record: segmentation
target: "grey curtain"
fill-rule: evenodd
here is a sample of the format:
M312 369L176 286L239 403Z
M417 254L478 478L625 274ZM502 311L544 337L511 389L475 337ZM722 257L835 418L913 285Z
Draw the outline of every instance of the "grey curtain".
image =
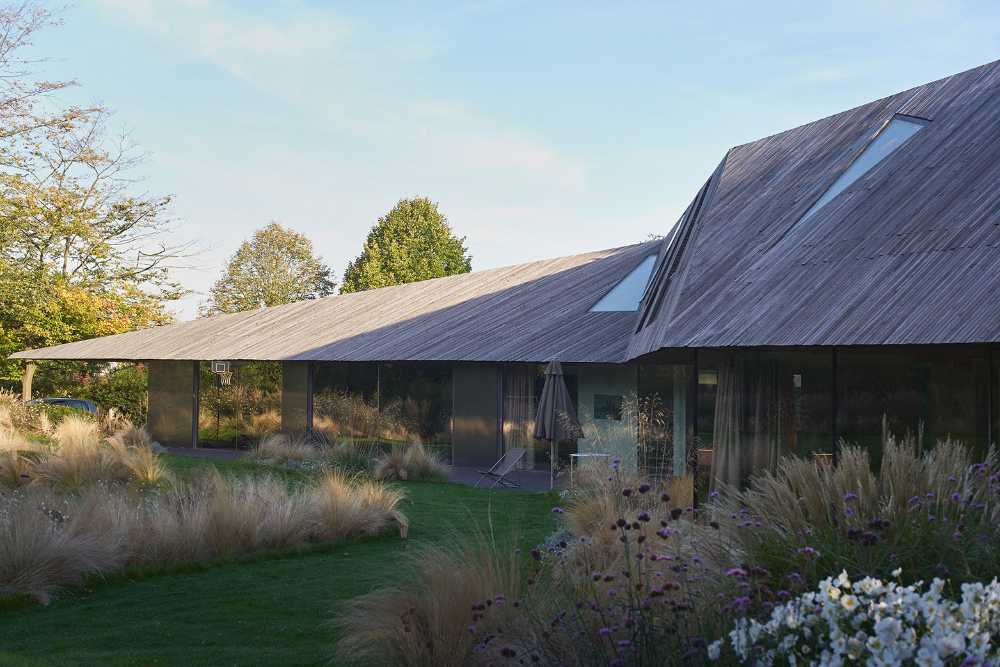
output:
M507 368L504 377L503 426L502 425L504 451L518 447L527 449L524 463L525 467L533 468L535 460L535 443L534 436L536 411L535 382L536 371L534 365L518 365Z
M781 455L787 421L785 417L787 401L782 372L777 363L769 359L747 359L745 355L735 354L726 356L720 366L714 420L714 448L710 489L715 490L723 485L740 486L753 472L764 469L774 470Z

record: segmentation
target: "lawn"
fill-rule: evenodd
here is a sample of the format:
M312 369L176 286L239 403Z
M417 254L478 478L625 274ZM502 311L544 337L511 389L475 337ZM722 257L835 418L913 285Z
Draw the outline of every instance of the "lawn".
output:
M201 568L181 568L165 573L116 577L109 581L93 581L85 590L64 593L48 607L31 605L0 607L0 665L253 665L268 664L309 665L327 662L337 638L327 622L338 603L406 575L400 569L404 556L422 544L447 541L469 530L491 531L500 542L515 539L525 545L540 542L551 529L552 495L494 492L450 484L404 482L408 498L403 507L411 522L409 540L387 537L221 563ZM247 462L211 461L170 456L170 466L180 475L191 474L201 467L214 465L225 473L255 474L261 467ZM290 484L305 477L305 473L285 472Z

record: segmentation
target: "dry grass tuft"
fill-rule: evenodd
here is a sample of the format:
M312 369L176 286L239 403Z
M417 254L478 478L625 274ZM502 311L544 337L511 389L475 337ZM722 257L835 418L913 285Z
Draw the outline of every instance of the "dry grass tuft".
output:
M309 502L316 525L317 535L322 539L335 539L352 536L381 534L392 526L397 526L401 537L407 537L409 522L398 508L405 496L403 491L391 488L380 482L368 480L334 470L328 473L310 493Z
M451 468L446 464L435 454L426 449L421 443L408 445L395 446L387 453L375 459L373 466L373 475L376 479L385 481L400 480L438 480L447 479Z
M322 451L306 437L293 438L286 434L272 434L263 438L252 453L253 458L284 463L291 461L297 462L318 459L322 456Z
M46 604L55 592L64 587L80 584L88 574L107 572L121 565L122 558L118 544L113 535L79 531L73 524L73 516L67 517L63 504L52 494L38 490L0 496L0 594L27 594Z
M406 577L401 577L399 584L378 590L347 602L338 612L334 622L343 635L336 648L337 659L345 661L367 660L377 664L450 667L470 664L476 639L468 630L473 606L502 594L512 601L519 598L522 583L521 560L512 552L503 554L482 538L448 548L439 546L427 547L411 558Z
M228 480L214 470L190 482L151 492L141 492L132 487L92 485L73 495L59 495L54 489L38 487L0 497L0 593L27 593L44 602L61 587L78 583L89 574L113 572L124 567L159 567L174 563L200 561L359 536L379 535L396 528L404 538L409 523L398 507L405 495L376 482L352 479L335 473L310 486L291 489L280 478L264 476ZM149 449L129 448L131 454Z

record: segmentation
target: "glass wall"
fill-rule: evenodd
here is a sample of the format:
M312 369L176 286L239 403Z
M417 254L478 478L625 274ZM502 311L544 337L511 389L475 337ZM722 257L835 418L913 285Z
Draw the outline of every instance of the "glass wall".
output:
M324 363L313 364L313 429L334 440L343 439L370 441L383 445L421 443L450 459L452 403L452 378L450 365L439 363Z
M228 370L221 372L213 372L212 363L207 361L199 363L199 386L198 445L206 447L227 447L248 448L266 435L281 431L281 366L279 362L230 362Z
M502 375L502 423L501 428L504 452L514 448L525 448L527 452L524 466L529 469L549 469L551 450L549 443L534 439L536 411L545 380L543 364L505 364ZM572 402L577 405L578 417L580 408L577 371L570 365L563 365L564 379ZM568 464L569 455L576 452L576 443L561 443L558 448L557 468Z
M380 365L380 437L383 442L394 443L421 443L451 459L452 378L450 365L438 363L393 363Z
M634 410L638 423L639 440L638 461L640 471L644 475L659 479L670 476L684 477L694 470L695 454L695 431L694 364L641 364L638 368L638 394Z
M793 454L823 462L833 460L833 395L832 354L828 351L753 351L712 351L699 354L698 402L699 468L709 468L709 488L722 484L739 485L756 469L774 469L780 456Z
M378 365L373 363L314 363L313 368L313 425L313 431L328 436L331 440L348 439L371 440L378 437L379 399Z
M839 436L845 441L870 447L875 465L880 461L883 418L891 432L901 435L922 429L924 445L930 447L939 439L951 436L980 451L985 451L989 393L989 351L979 348L950 346L934 348L920 347L837 350L838 413L837 422Z

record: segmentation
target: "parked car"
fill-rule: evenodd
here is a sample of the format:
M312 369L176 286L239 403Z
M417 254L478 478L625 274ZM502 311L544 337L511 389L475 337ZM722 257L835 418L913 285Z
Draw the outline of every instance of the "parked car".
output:
M86 399L82 399L63 397L47 397L27 401L27 405L45 404L69 408L83 411L92 414L96 414L98 410L98 406L92 401Z

